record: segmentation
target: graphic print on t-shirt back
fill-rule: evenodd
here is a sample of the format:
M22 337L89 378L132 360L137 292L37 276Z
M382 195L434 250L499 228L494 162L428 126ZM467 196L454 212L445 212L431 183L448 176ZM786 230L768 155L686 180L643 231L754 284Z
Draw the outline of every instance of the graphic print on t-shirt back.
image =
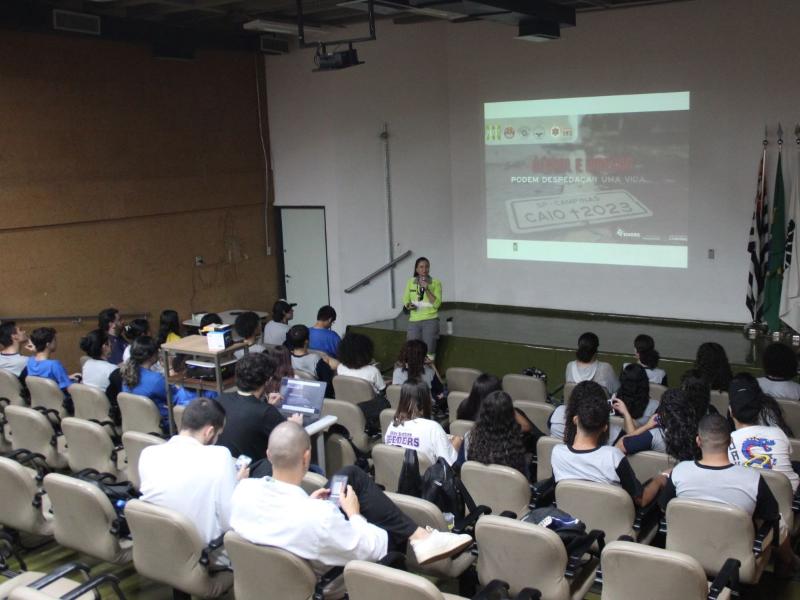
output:
M420 438L407 432L397 431L389 431L386 435L385 444L390 445L418 449L420 445Z
M771 470L774 465L773 458L771 453L775 444L775 440L755 436L744 439L741 445L741 449L744 466ZM735 447L732 453L736 453Z

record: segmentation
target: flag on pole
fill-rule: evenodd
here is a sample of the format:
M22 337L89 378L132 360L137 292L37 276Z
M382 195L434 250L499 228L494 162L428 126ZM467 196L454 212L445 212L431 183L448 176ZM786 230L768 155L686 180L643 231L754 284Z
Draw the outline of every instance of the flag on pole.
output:
M746 305L754 322L761 322L763 317L763 295L769 252L769 217L766 182L764 175L765 170L767 141L765 132L762 154L758 169L757 190L747 249L750 257Z
M763 306L764 318L768 325L770 331L779 331L781 323L779 313L785 254L786 227L785 220L785 202L784 185L782 169L782 133L779 125L779 134L778 145L779 149L774 190L772 212L770 222L769 251L768 266L766 274Z
M788 219L787 224L783 282L781 294L780 315L782 321L796 331L800 331L800 240L797 236L797 228L800 223L800 154L799 152L791 163L791 187L788 208ZM800 124L795 131L798 149L800 149Z

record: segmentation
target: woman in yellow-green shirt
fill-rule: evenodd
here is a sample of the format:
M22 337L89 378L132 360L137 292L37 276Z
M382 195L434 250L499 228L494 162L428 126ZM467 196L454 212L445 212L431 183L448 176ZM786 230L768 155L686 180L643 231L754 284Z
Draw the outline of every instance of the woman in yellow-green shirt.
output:
M436 350L436 346L439 334L439 325L438 310L442 302L442 288L440 280L429 277L430 263L427 258L421 257L416 260L414 270L414 276L407 281L403 297L403 304L410 314L407 335L407 340L420 339L426 343L428 355L434 357Z

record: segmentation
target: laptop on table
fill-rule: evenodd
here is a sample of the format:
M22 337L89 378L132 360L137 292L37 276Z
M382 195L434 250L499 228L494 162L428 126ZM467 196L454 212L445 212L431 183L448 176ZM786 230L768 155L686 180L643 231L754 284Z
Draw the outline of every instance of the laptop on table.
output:
M283 399L280 411L286 417L299 413L303 416L303 426L306 427L320 419L326 388L325 382L297 379L284 377L281 382L280 393Z

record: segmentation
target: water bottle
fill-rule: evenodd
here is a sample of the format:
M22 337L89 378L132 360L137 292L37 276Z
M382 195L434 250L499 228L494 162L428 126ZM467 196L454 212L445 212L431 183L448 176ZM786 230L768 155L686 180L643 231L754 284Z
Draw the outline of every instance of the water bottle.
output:
M448 317L446 320L446 331L447 335L453 335L454 328L453 325L453 317Z

